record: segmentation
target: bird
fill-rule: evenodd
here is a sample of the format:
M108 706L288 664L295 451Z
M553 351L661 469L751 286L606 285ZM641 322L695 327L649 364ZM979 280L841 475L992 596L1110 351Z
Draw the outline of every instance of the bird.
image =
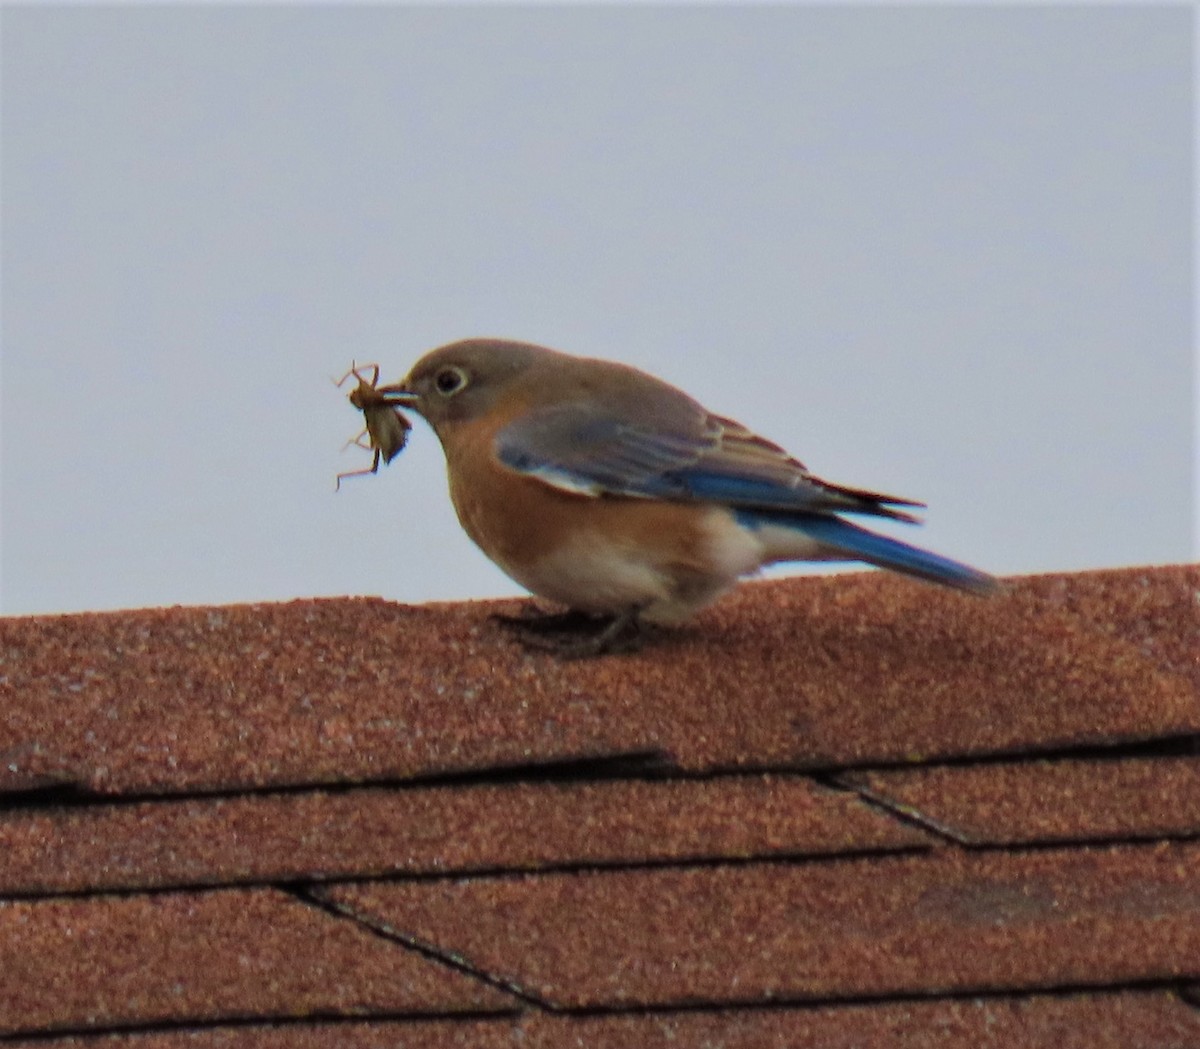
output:
M576 657L636 647L645 626L679 624L765 565L793 561L860 561L974 594L991 594L1000 587L993 575L860 526L843 515L859 515L918 524L916 501L823 481L779 446L729 418L711 412L677 387L626 364L572 355L534 344L493 338L470 338L441 346L422 356L399 383L377 388L387 403L411 409L429 424L444 449L451 500L464 531L506 574L534 595L567 609L563 612L498 618L519 630L526 642Z

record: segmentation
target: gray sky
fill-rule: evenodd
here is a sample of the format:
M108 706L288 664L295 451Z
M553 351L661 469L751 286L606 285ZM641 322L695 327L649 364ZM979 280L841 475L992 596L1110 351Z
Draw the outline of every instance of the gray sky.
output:
M392 382L426 349L467 335L503 335L639 365L785 445L823 477L928 501L928 524L893 533L1002 574L1180 561L1196 556L1192 245L1192 8L1159 6L638 8L5 7L2 17L2 607L6 614L369 593L409 601L520 593L459 531L446 495L440 447L419 421L408 450L378 475L333 489L334 474L365 464L366 452L339 449L361 422L329 380L357 361L379 361Z

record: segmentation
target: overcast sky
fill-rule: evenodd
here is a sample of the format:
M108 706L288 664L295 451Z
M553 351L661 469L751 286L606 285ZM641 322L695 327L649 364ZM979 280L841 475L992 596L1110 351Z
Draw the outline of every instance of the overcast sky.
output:
M1184 561L1196 556L1193 316L1193 8L1180 6L831 7L4 7L2 19L2 508L0 608L15 614L369 593L409 601L520 593L465 537L452 516L437 439L418 421L409 448L380 474L334 488L334 474L365 464L366 452L340 449L361 422L331 381L354 361L378 361L392 382L426 349L467 335L502 335L639 365L783 444L823 477L928 501L927 525L894 533L1002 574Z

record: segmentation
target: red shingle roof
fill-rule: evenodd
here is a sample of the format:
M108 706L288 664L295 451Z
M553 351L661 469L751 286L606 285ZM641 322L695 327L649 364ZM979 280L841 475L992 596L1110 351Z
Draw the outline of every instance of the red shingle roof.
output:
M1184 566L1030 578L986 602L875 573L747 585L683 630L659 637L639 653L566 664L519 648L485 616L512 603L407 607L366 599L0 620L0 1034L41 1046L232 1047L319 1046L980 1046L1200 1046L1200 568Z

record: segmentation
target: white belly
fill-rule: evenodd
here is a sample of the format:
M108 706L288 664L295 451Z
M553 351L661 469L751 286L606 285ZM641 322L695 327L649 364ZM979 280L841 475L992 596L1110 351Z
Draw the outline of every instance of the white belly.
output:
M728 509L713 506L704 520L702 550L693 552L686 566L662 552L615 541L608 536L580 529L550 553L524 569L501 564L507 573L533 593L572 608L599 613L620 613L638 607L647 621L665 623L681 621L712 601L744 575L754 571L763 563L764 545L754 531L740 526Z

